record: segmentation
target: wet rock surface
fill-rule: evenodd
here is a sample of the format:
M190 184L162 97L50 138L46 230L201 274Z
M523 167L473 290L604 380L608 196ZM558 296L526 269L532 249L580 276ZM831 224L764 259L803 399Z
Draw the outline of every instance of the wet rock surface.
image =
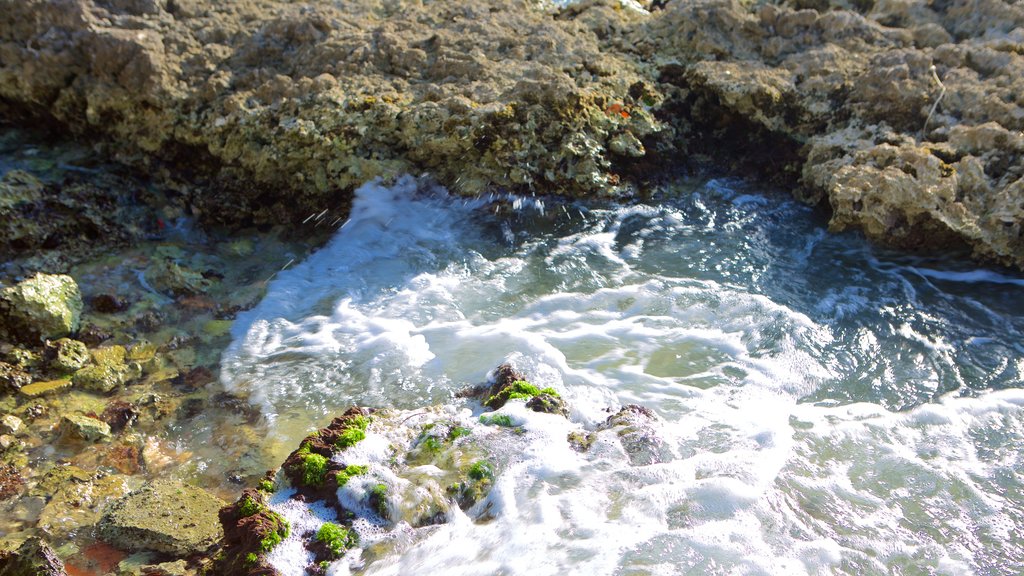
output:
M0 575L5 576L68 576L63 564L53 549L45 542L38 538L30 538L14 551L0 551Z
M113 503L106 511L99 525L100 536L106 541L124 550L145 550L165 553L177 557L182 557L206 551L220 539L220 533L217 515L224 502L203 490L174 480L157 480Z
M598 0L556 8L516 2L367 2L313 7L271 0L236 3L105 3L77 0L59 5L39 0L13 5L0 32L2 113L13 121L45 122L111 144L123 161L179 183L183 201L207 222L297 223L312 214L329 223L344 217L351 189L374 177L428 171L455 192L473 194L494 190L590 196L625 194L648 185L667 166L708 164L759 173L793 188L803 200L829 206L834 230L859 229L876 241L905 248L971 249L979 259L1024 266L1021 228L1024 55L1024 9L1017 3L957 0L939 5L904 3L791 2L779 5L716 0L652 3L649 12ZM5 184L14 192L0 210L32 212L47 202L47 184L13 172ZM152 273L168 280L175 295L202 292L202 271L163 261ZM2 236L41 246L53 234L12 228ZM25 228L25 219L3 220Z
M80 290L74 279L69 276L40 273L15 285L0 290L0 329L9 341L35 342L42 338L66 336L77 330L83 305Z

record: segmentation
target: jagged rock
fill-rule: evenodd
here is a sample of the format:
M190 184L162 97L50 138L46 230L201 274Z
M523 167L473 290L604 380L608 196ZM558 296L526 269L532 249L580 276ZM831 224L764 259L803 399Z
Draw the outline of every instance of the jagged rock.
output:
M82 307L82 298L77 284L72 277L64 275L38 274L33 277L0 291L0 326L13 341L33 342L45 337L60 337L65 336L77 330Z
M611 416L599 427L598 434L602 431L613 431L634 466L643 466L671 460L672 456L669 448L658 432L658 418L652 410L640 405L627 405Z
M19 391L22 387L30 384L32 380L30 375L17 367L4 362L0 362L0 390L11 392Z
M174 480L155 481L111 504L100 521L99 534L102 539L124 550L162 552L178 558L209 550L219 539L221 534L218 519L218 512L226 503L203 490Z
M67 414L62 417L58 427L60 436L64 438L89 442L94 442L110 438L111 434L110 428L108 424L95 418L79 414Z
M63 563L53 549L40 538L33 537L26 540L15 552L0 552L0 576L67 576Z
M92 358L93 364L80 369L73 374L73 381L75 386L100 393L109 393L141 375L141 366L136 362L126 362L127 352L123 346L115 345L96 349L92 351Z
M90 360L90 356L88 348L84 343L67 338L62 338L50 344L50 353L52 353L52 358L49 365L54 369L62 373L71 373L83 367Z

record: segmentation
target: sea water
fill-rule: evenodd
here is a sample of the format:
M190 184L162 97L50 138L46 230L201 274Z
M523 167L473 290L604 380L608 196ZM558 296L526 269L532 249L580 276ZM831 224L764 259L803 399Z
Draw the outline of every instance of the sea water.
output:
M747 183L717 180L685 186L654 204L602 205L503 197L464 200L408 176L391 186L369 183L358 190L351 217L329 244L300 264L279 274L258 306L239 317L221 367L225 387L250 396L270 422L269 433L280 445L294 447L305 434L351 404L408 409L440 403L458 411L457 390L484 382L494 366L509 361L540 386L554 386L572 407L568 421L512 407L527 429L522 449L496 480L491 496L493 519L480 523L461 516L358 568L366 574L1024 574L1024 390L1024 280L1010 273L978 269L959 260L913 258L874 249L858 236L829 234L811 210L786 198L758 193ZM639 466L608 452L575 453L564 440L568 430L593 428L625 404L641 404L655 411L668 452L655 464Z

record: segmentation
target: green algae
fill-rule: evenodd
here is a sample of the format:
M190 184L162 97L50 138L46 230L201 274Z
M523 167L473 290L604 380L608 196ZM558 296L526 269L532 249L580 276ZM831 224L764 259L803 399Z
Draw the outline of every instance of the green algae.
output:
M368 466L362 465L348 465L345 469L337 472L336 477L336 481L339 488L347 484L350 479L355 476L364 475L368 472Z
M269 511L266 513L273 525L273 530L264 537L260 542L260 551L265 553L269 552L275 547L284 539L288 537L290 533L290 523L282 516L278 512Z
M481 460L474 463L470 468L467 474L470 479L477 480L493 480L494 474L492 465L487 460Z
M308 453L302 456L303 476L303 484L310 486L318 486L322 485L326 475L327 458L318 454Z
M529 399L544 394L559 398L559 394L554 389L549 387L541 389L525 380L516 380L485 400L484 405L493 409L497 409L504 405L508 400L515 399Z
M355 531L333 523L328 522L323 524L317 532L315 538L319 542L325 544L335 558L342 556L346 550L358 545L358 535Z
M496 414L491 416L485 415L481 415L479 418L480 423L486 425L491 425L505 427L514 427L515 425L510 416L506 414Z

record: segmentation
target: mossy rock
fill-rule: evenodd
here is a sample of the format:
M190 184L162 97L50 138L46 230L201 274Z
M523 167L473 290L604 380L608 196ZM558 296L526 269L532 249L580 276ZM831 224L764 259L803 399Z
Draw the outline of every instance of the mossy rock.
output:
M72 378L74 385L79 388L101 393L108 393L122 386L128 380L129 372L127 367L123 365L91 365L78 370Z
M50 364L51 368L61 373L71 373L85 366L90 361L90 354L87 346L83 343L79 341L63 337L50 345L53 355Z
M111 432L109 425L101 420L83 415L77 414L69 414L62 417L58 427L61 437L76 440L82 440L88 442L94 442L110 438Z
M78 286L74 279L66 275L37 274L33 277L0 291L0 331L4 331L11 340L34 343L43 338L61 338L78 330L83 304L81 294Z
M117 547L132 551L154 551L177 557L206 552L220 539L221 533L218 512L227 503L201 489L173 480L165 479L155 481L115 502L108 508L99 524L99 535L105 541Z

